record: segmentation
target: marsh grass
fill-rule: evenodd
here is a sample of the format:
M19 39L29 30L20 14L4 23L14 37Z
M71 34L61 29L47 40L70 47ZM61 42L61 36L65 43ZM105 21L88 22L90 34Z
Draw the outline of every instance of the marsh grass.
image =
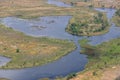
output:
M0 25L0 46L1 44L0 49L0 55L8 57L12 59L6 66L0 67L3 68L21 68L37 66L45 64L49 62L51 62L58 59L67 54L73 50L75 49L75 45L71 41L65 40L51 39L53 38L42 37L38 38L24 35L23 33L15 31L11 28L5 27L4 25Z
M105 42L101 44L96 46L93 46L89 45L91 46L87 46L86 47L87 43L83 45L83 49L82 53L84 53L88 55L89 61L86 67L86 68L91 69L103 69L107 67L109 67L115 65L120 65L120 38L116 39L114 39L107 42ZM89 56L88 54L92 53L91 52L94 54L98 55L96 56Z

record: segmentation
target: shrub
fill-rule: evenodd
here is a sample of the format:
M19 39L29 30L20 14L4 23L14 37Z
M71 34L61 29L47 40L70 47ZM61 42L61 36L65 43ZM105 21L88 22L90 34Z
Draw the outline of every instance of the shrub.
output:
M16 52L17 53L21 52L20 51L17 47Z
M67 80L71 80L69 79L73 78L77 76L76 73L71 73L73 74L68 75Z

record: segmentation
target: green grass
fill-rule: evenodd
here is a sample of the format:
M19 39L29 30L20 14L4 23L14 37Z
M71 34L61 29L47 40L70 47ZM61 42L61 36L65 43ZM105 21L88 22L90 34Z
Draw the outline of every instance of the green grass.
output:
M107 42L105 42L99 45L93 46L92 46L88 44L87 43L83 45L83 49L82 53L89 54L91 54L87 57L89 58L89 62L86 67L88 69L104 69L104 68L116 65L120 65L120 38L116 39L114 39ZM90 46L85 46L88 45Z
M87 45L85 44L89 42L89 40L85 38L81 40L79 40L80 47L81 46Z
M4 25L0 25L0 55L8 57L12 59L6 66L0 67L3 68L21 68L37 66L45 64L49 62L51 62L58 59L67 54L76 48L75 47L75 46L73 42L67 40L63 40L53 39L45 37L38 38L27 36L22 33L15 31L13 29L5 27Z

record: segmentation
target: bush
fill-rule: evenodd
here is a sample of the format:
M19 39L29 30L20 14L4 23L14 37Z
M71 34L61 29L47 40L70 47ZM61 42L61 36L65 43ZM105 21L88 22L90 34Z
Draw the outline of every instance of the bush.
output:
M71 73L73 74L68 75L67 80L71 80L69 79L73 78L77 76L76 73Z
M18 49L16 49L16 53L19 53L21 51Z

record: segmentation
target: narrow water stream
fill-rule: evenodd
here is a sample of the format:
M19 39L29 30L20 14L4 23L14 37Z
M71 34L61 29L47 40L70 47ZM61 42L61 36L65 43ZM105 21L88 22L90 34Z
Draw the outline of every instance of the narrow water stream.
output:
M16 80L37 80L41 78L47 77L50 78L54 78L57 76L65 76L71 73L78 72L84 70L84 68L88 61L87 56L79 53L81 49L81 48L78 43L78 40L85 38L87 38L90 40L90 44L96 45L114 38L120 37L120 28L115 26L114 23L112 25L109 32L103 35L87 37L85 36L74 36L65 32L65 29L68 23L71 18L71 16L45 16L47 17L42 17L35 19L28 20L26 19L21 19L14 17L9 17L1 19L1 22L6 25L6 26L11 27L16 30L20 31L26 34L27 35L41 37L39 36L43 36L60 39L65 39L72 40L76 45L77 47L78 48L67 55L58 60L51 63L46 64L46 65L30 68L21 69L11 70L0 70L0 77L9 78L7 79ZM102 11L100 10L107 12L107 15L109 21L113 15L114 15L115 11L114 9L96 9L100 11ZM53 0L48 0L51 1Z

